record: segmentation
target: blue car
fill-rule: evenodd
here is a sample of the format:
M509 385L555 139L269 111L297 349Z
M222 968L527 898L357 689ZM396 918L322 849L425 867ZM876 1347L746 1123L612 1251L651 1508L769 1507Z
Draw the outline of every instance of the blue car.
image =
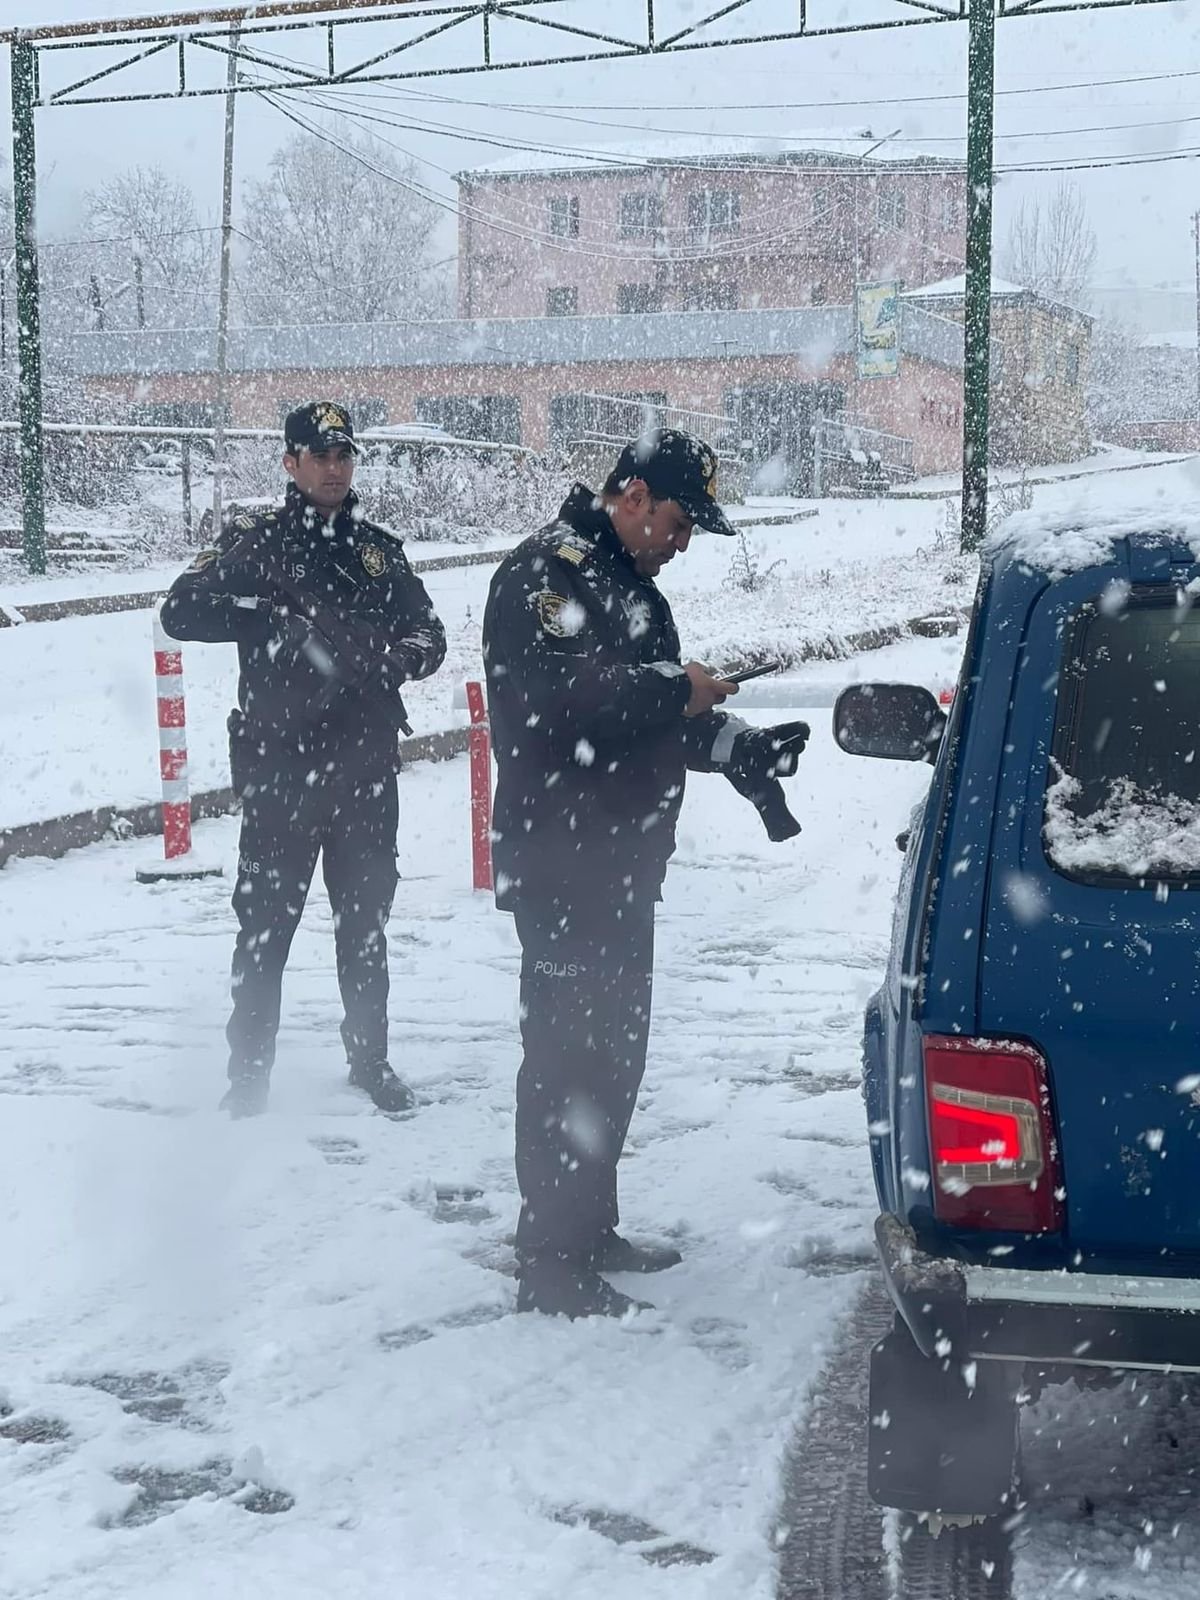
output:
M897 1318L872 1356L868 1477L871 1498L937 1530L1011 1515L1017 1490L1017 1404L1051 1381L1111 1382L1134 1370L1200 1372L1200 609L1200 522L1156 514L1101 522L1019 515L988 546L958 687L947 714L925 688L874 683L845 690L834 709L835 738L847 754L933 763L931 789L908 830L887 977L865 1014L864 1086L878 1204L877 1249Z

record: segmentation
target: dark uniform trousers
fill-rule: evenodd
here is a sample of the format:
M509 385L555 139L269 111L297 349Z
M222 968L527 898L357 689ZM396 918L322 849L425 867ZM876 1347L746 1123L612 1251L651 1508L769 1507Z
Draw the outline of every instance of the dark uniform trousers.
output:
M522 1201L516 1236L518 1258L552 1255L578 1259L618 1223L617 1167L645 1069L651 1010L655 901L639 895L632 903L615 897L626 890L597 885L596 893L518 901L513 910L522 952L520 991L523 1058L517 1081L516 1122L517 1175Z
M227 1029L231 1078L262 1075L273 1066L284 969L319 855L333 914L337 971L344 1011L341 1035L351 1067L385 1062L388 1054L387 1008L389 988L385 931L397 884L398 789L394 772L372 777L313 771L312 763L294 755L273 765L262 787L250 783L244 792L237 881L232 902L240 925L232 965L233 1010Z

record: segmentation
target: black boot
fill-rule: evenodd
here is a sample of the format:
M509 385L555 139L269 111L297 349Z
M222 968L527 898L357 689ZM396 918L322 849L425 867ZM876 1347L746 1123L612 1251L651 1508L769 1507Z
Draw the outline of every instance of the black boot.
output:
M219 1109L227 1111L232 1121L260 1115L267 1109L269 1094L269 1078L263 1074L237 1076L231 1079L229 1088L220 1102Z
M680 1252L672 1247L661 1245L637 1245L610 1229L587 1258L589 1266L597 1272L625 1272L652 1273L666 1270L680 1263L682 1259Z
M586 1265L556 1257L524 1259L519 1269L518 1312L538 1311L548 1315L561 1315L573 1319L598 1316L621 1318L632 1312L654 1309L648 1303L637 1301L619 1292Z
M367 1065L360 1064L352 1066L349 1076L350 1085L366 1093L378 1109L385 1113L394 1115L412 1110L417 1102L412 1091L395 1073L388 1063L380 1062Z

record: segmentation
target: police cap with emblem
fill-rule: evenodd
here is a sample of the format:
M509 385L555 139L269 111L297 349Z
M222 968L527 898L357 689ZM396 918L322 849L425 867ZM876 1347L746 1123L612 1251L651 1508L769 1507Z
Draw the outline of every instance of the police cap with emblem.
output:
M298 455L303 448L317 454L345 443L358 455L358 447L354 440L353 422L349 412L343 407L329 401L319 401L297 408L287 415L284 427L286 449L289 455Z
M710 532L732 537L736 531L717 502L717 459L715 451L707 444L680 430L660 429L649 431L623 448L612 475L622 482L637 478L643 481L656 499L674 499L693 523Z

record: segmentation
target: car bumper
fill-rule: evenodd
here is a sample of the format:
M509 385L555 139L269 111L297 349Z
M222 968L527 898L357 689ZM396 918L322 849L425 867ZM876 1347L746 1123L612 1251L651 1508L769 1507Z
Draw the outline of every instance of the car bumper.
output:
M884 1214L876 1222L876 1241L889 1293L920 1349L927 1355L955 1353L966 1359L1117 1369L1200 1371L1200 1280L1062 1271L1033 1271L970 1265L921 1251L913 1232L894 1215Z

